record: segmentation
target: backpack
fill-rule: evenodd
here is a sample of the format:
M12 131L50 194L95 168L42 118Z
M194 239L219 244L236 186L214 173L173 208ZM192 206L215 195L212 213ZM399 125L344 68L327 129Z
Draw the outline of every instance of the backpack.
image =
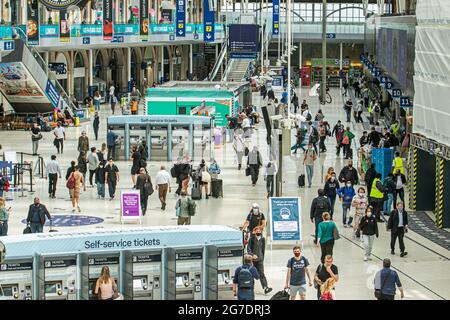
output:
M188 201L188 215L190 216L194 216L196 212L196 204L194 200L193 202L190 198Z
M171 168L170 172L172 177L175 178L177 177L177 171L175 167L175 166Z
M145 194L149 196L153 194L154 192L154 190L151 182L148 177L147 175L144 185L144 190Z
M379 113L381 111L379 105L377 105L379 104L375 105L374 112Z
M321 211L322 213L326 211L327 206L324 201L327 201L327 205L328 204L328 200L326 199L321 199L323 198L319 199L318 198L319 202L318 200L316 206L316 211Z
M253 289L254 282L253 277L249 269L250 268L246 268L242 267L238 275L238 288L241 289Z
M310 138L312 143L316 143L319 139L319 135L318 131L314 126L313 128L313 132L312 130L311 138Z
M311 121L312 117L311 113L309 112L308 111L306 118L307 121Z
M72 174L67 181L66 186L69 189L74 189L75 187L75 179L73 175L74 174Z

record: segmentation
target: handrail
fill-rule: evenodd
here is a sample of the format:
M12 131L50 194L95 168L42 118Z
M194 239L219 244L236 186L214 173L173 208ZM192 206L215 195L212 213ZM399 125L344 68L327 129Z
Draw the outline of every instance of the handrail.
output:
M24 46L30 51L35 60L43 70L46 74L48 78L53 84L59 92L64 104L62 107L63 110L65 106L68 106L74 116L76 108L72 102L69 98L69 96L59 82L54 72L50 70L47 64L36 49L32 46L29 46L26 41L27 38L25 32L20 28L15 28L15 30L19 30L19 33L22 33L23 37L18 38L23 42Z
M216 61L214 66L210 74L209 75L209 80L212 81L213 81L222 65L225 55L226 57L227 50L227 46L225 41L222 45L222 47L217 60Z
M230 71L231 70L233 65L235 61L235 59L229 59L228 62L228 64L226 68L222 78L223 78L223 81L227 81Z

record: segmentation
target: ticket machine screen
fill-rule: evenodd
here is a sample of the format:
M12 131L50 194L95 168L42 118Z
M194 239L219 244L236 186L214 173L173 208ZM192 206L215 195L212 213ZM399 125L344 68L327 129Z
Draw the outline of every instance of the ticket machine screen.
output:
M133 288L137 289L141 289L142 287L142 283L141 279L134 279L133 282Z
M184 276L177 276L176 279L176 287L182 287L184 286L183 277Z
M7 297L12 297L13 295L13 287L11 286L0 286L0 296Z
M57 284L55 283L46 283L45 286L45 293L47 294L56 293L57 291Z

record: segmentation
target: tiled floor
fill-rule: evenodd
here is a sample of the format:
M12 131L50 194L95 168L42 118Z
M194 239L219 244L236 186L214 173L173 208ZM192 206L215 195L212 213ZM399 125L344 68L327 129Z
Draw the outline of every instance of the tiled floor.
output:
M398 271L406 293L406 299L450 299L449 251L431 242L423 236L411 231L406 242L408 257L390 256L389 242L390 236L381 225L381 236L374 242L374 261L363 262L363 252L359 241L352 239L350 231L341 227L340 219L336 219L343 237L336 243L334 252L335 263L339 268L340 280L336 288L336 299L373 299L372 283L374 275L381 266L381 260L386 257L392 258L394 268ZM232 144L225 144L215 150L215 157L222 168L221 178L224 182L224 198L204 200L198 201L198 212L193 220L193 224L221 224L241 226L253 202L258 202L265 213L269 209L262 175L256 186L252 187L249 177L245 176L244 170L238 171ZM328 152L322 155L316 165L312 189L298 189L297 184L297 176L303 172L301 164L301 152L296 156L287 156L283 158L284 196L297 196L302 198L303 247L305 255L311 263L311 271L317 267L321 250L313 245L311 235L314 229L309 219L310 202L316 195L316 189L323 185L322 175L330 165L339 171L345 164L343 158L337 158L334 152L334 137L327 140ZM25 226L21 221L26 217L28 205L32 203L33 196L38 195L53 215L71 214L71 206L64 180L58 180L57 199L49 199L47 191L47 180L35 178L34 194L25 192L25 197L20 197L20 192L8 193L9 204L13 209L10 220L9 234L20 234ZM58 227L59 232L73 230L89 230L103 228L129 228L131 224L122 225L119 221L119 201L97 200L95 189L89 188L81 196L81 215L103 218L102 223L75 227ZM275 247L271 250L269 245L266 252L265 268L269 283L277 292L284 284L287 260L291 257L291 247ZM169 195L168 208L165 212L161 211L158 199L153 195L149 200L149 212L143 219L143 225L172 225L176 223L174 208L176 197ZM68 129L64 155L57 156L63 168L64 174L71 161L77 158L76 143L82 130L86 130L89 137L93 140L92 123L84 123L81 127ZM31 152L31 141L29 132L17 131L0 131L0 143L5 151L11 150L27 152ZM339 119L344 119L343 102L337 90L332 92L334 100L333 104L321 107L328 121L333 125ZM121 172L119 191L129 189L132 185L130 175L130 162L119 161L117 164ZM252 144L259 146L265 162L268 154L265 138L266 132L261 123L252 138ZM55 151L50 133L44 133L44 139L40 144L39 151L47 161ZM106 131L106 118L110 113L107 106L102 106L99 142L90 142L98 148L105 141ZM306 97L314 116L318 108L317 98ZM153 178L162 163L151 161L148 166ZM363 130L362 125L351 122L350 126L359 136ZM257 299L268 299L258 285ZM307 299L314 299L315 294L314 288L307 291ZM337 202L336 207L336 217L340 216L341 210ZM255 95L254 103L259 105L259 96ZM304 96L308 90L301 90Z

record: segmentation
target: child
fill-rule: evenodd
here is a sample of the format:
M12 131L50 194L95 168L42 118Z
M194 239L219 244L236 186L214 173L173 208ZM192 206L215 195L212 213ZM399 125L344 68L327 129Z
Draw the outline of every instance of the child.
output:
M334 278L329 278L321 285L320 290L321 288L321 299L319 300L334 300L333 294L332 291L334 287L335 283L335 282Z

